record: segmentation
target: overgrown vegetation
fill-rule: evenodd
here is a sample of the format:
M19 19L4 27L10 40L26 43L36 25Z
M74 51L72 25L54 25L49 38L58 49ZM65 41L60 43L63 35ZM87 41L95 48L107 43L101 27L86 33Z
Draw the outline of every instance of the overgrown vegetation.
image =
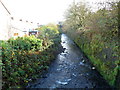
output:
M68 10L66 14L66 20L64 23L63 27L63 31L69 35L84 52L95 66L96 66L97 70L100 71L101 75L107 80L110 85L115 86L120 88L120 82L117 81L120 81L120 77L118 79L118 76L120 76L120 52L118 49L119 45L118 28L118 11L120 8L118 8L119 4L119 2L104 2L104 4L100 3L102 4L97 3L102 7L95 11L96 12L91 11L87 6L89 5L82 3L76 3L78 4L73 3ZM109 7L104 7L104 6L108 6Z
M43 40L42 39L38 39L34 36L29 36L31 37L19 37L14 40L13 38L12 38L7 41L13 49L18 50L25 50L26 51L31 50L35 51L36 50L41 50L39 49L43 46L42 45Z
M2 72L3 85L3 89L14 88L19 88L24 86L28 84L25 84L35 79L40 75L43 70L47 69L49 64L50 64L51 60L52 60L55 58L55 54L57 50L59 45L58 44L60 43L60 39L59 32L57 28L55 28L55 24L53 28L53 26L48 26L50 27L44 26L39 28L40 32L37 39L35 36L21 37L19 37L15 39L10 39L7 41L3 41L0 43L2 47L2 63L1 62L0 65L2 64ZM53 32L54 31L56 32Z

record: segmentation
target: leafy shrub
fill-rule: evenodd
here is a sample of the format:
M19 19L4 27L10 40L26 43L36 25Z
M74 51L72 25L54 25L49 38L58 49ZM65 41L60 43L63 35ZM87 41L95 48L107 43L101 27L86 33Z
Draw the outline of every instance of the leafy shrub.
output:
M40 27L41 28L37 28L37 31L38 29L40 33L39 34L39 38L47 38L51 39L55 37L57 35L58 37L59 32L57 26L57 25L52 24L48 24L48 25Z
M39 50L40 48L41 46L42 48L42 40L38 39L34 36L31 36L27 37L19 37L14 40L12 37L9 41L8 39L8 42L11 46L12 47L17 50Z
M6 88L13 88L13 86L16 87L24 84L29 82L30 81L32 80L30 79L34 79L38 76L36 75L39 75L43 69L47 69L49 67L47 66L54 57L54 55L52 53L52 49L46 52L41 52L43 53L37 52L30 51L32 52L25 51L21 51L13 49L6 43L5 44L7 45L3 47L2 60L3 65L2 66L2 70L3 74L2 72L3 80L3 87Z
M50 45L55 41L53 40L58 40L56 39L61 37L59 37L59 33L57 25L51 24L47 24L49 25L42 26L36 29L39 31L38 39L39 38L43 40L43 44L41 44L45 47ZM51 42L52 42L52 43L51 44Z
M54 54L53 54L57 45L54 45L55 43L53 39L47 39L49 40L45 42L49 44L45 46L43 46L43 40L41 39L37 39L36 37L32 36L29 37L19 37L15 39L11 39L7 41L2 41L1 40L0 45L2 48L2 63L0 61L0 68L2 64L2 68L3 89L10 88L14 88L12 87L18 88L24 85L33 79L37 78L41 73L42 71L43 70L48 68L48 66L55 56ZM50 45L54 44L53 45L53 46Z

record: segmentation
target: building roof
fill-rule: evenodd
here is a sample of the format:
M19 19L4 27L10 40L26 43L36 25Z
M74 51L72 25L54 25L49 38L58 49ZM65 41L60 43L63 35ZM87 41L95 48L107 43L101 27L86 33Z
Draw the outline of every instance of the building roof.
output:
M10 11L8 10L4 3L0 0L0 2L4 8L7 12L7 13L11 15Z

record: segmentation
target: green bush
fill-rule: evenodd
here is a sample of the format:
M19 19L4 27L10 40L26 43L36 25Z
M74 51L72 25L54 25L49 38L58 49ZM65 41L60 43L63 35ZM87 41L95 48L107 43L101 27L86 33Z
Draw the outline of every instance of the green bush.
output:
M13 48L17 50L39 50L40 48L41 46L42 48L42 40L38 39L34 36L31 36L27 37L19 37L15 39L12 38L8 40L8 42L11 46Z
M56 36L58 36L59 32L57 26L53 24L48 24L48 25L40 27L41 28L37 28L38 31L39 29L39 33L40 32L38 37L42 39L45 38L52 39Z
M15 86L23 85L24 82L24 85L30 81L31 81L32 78L36 78L38 74L39 76L40 74L43 69L47 69L48 68L47 64L48 65L51 59L52 60L54 58L52 52L52 48L50 51L46 52L41 52L43 53L39 52L32 51L30 52L26 51L22 51L13 49L6 43L5 42L6 46L3 47L2 60L2 70L3 74L2 72L3 80L3 87L6 88L10 88L14 86L17 87Z
M25 85L32 80L36 79L41 73L43 70L47 69L49 64L50 64L51 60L53 60L55 57L55 55L53 54L57 45L55 45L57 41L54 42L52 39L48 41L52 41L47 46L43 46L43 40L41 39L37 39L36 37L32 36L28 37L19 37L15 39L11 39L7 41L1 41L0 45L2 48L2 62L0 62L0 68L2 65L2 77L3 89L14 88L19 88ZM50 46L53 44L54 46ZM46 42L48 43L47 40ZM44 49L42 48L44 47Z

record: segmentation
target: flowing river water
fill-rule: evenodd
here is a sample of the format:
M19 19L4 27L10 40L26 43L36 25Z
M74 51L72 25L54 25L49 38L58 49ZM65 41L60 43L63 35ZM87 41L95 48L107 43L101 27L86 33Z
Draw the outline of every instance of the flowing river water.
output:
M62 88L74 88L78 89L83 88L109 88L110 90L110 87L102 77L97 71L95 67L93 66L76 45L66 34L62 34L61 37L61 44L65 50L62 53L58 54L57 58L56 59L50 66L47 73L41 78L39 79L34 83L27 86L27 88L31 89L34 88L47 88L51 89Z

